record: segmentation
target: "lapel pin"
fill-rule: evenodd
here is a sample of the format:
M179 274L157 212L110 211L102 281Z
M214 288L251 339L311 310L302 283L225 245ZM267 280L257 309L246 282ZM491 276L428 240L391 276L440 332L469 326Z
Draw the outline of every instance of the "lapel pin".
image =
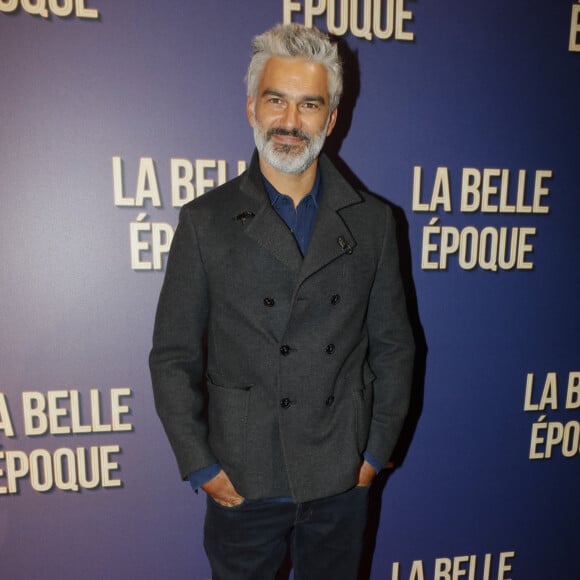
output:
M351 254L353 253L353 249L349 242L342 236L339 236L337 240L339 245L343 251L347 254Z

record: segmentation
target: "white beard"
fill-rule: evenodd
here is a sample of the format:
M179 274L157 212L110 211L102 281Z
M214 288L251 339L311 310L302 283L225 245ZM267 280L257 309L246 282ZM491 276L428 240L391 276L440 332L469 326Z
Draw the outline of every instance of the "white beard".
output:
M304 139L303 144L299 145L276 145L272 140L271 130L264 131L256 119L253 128L255 145L261 158L269 165L282 173L297 174L303 173L313 162L319 155L326 139L326 133L330 119L329 115L324 128L317 134L313 136L309 134L299 131L299 135Z

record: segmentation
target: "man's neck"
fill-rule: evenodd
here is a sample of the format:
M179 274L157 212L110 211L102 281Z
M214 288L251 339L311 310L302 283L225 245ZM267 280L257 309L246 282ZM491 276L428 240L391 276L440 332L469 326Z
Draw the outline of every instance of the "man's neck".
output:
M275 169L260 158L260 169L265 178L270 182L279 193L289 196L293 201L295 209L300 202L312 189L315 182L318 163L318 159L315 159L313 163L302 173L298 174L293 174L281 172Z

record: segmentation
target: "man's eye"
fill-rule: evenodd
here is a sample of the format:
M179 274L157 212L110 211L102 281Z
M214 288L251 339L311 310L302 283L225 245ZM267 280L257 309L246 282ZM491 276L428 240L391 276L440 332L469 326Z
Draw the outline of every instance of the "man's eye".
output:
M305 109L311 110L315 110L318 109L318 104L313 102L305 102L307 103L303 103L302 107Z

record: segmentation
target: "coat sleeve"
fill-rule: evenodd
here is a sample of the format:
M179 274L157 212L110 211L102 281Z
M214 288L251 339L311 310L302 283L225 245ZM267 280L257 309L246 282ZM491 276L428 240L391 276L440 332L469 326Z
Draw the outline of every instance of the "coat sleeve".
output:
M153 338L153 345L149 359L156 408L176 458L181 475L184 479L191 473L218 461L209 448L207 440L208 429L204 411L205 399L202 384L205 357L203 345L208 316L208 299L207 280L195 230L189 214L190 209L186 206L181 209L179 222L172 243L167 265L166 273L157 308Z
M385 206L386 218L382 248L369 301L367 320L369 339L369 363L376 377L373 388L374 396L371 423L366 451L384 466L390 458L398 439L408 410L411 391L414 355L414 340L407 313L406 300L399 267L398 251L395 224L390 207Z

